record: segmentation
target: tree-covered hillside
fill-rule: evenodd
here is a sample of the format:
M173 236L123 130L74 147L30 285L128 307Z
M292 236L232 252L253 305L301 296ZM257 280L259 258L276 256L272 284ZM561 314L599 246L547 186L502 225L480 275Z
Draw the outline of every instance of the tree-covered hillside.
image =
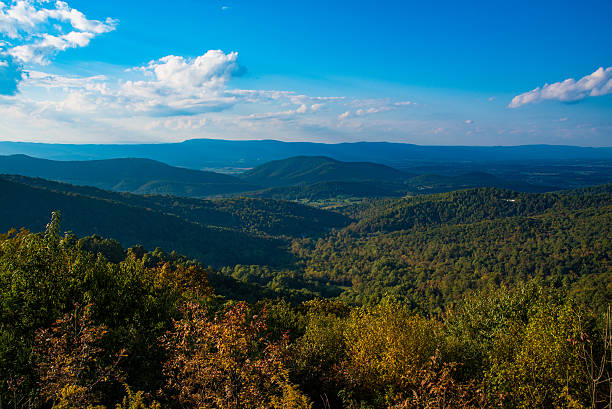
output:
M0 235L0 401L5 408L154 409L166 408L273 409L358 408L387 409L606 408L610 403L612 317L594 306L589 287L574 288L541 280L530 280L468 292L439 314L428 314L393 296L365 305L352 305L337 299L319 299L302 302L260 300L249 304L220 297L208 277L219 273L180 256L132 248L114 261L95 250L114 246L109 242L63 234L57 216L53 216L42 234L15 231ZM592 225L586 225L581 232L561 239L573 241L582 235L587 242ZM596 209L609 216L609 208L596 206L578 210L598 217ZM589 215L575 214L566 219L570 223ZM462 240L477 242L483 231ZM577 248L583 257L590 257L584 248ZM543 243L532 241L531 251ZM601 242L601 249L609 250L607 241ZM453 252L444 255L450 260L457 256ZM590 255L597 264L597 249Z
M555 286L567 285L578 288L599 280L600 290L592 289L601 297L592 302L604 305L612 300L610 286L612 268L611 259L612 193L609 185L600 187L553 194L523 194L494 189L479 189L406 199L373 202L356 211L358 221L341 231L318 240L302 240L293 250L304 260L307 277L315 277L351 287L344 294L349 300L364 303L392 294L425 311L439 310L460 299L471 290L514 284L534 278Z
M257 187L246 183L232 176L211 172L169 166L163 163L148 159L134 158L125 158L85 161L56 161L37 158L24 155L13 155L11 156L0 156L0 174L12 174L33 177L39 177L79 185L94 186L105 189L143 194L171 194L180 196L201 197L252 190Z
M77 186L40 179L9 175L2 175L1 179L24 185L71 196L86 197L90 199L106 201L171 214L202 225L234 229L269 236L318 236L333 228L345 227L351 221L342 215L291 202L249 198L234 198L207 200L163 195L141 195L113 192L85 186Z
M298 156L287 159L269 162L252 169L241 175L242 179L251 184L270 187L275 186L287 186L299 184L308 184L333 181L401 181L412 176L387 166L369 162L341 162L328 157L312 156Z
M325 157L300 156L281 160L268 162L244 173L239 177L252 184L268 187L261 190L241 194L256 197L265 197L286 200L309 201L328 200L334 198L367 198L396 197L444 192L461 189L484 187L503 188L527 192L541 192L557 190L552 186L535 185L522 181L511 181L482 172L470 172L454 175L418 174L402 172L390 167L370 162L343 162Z
M160 248L178 251L192 258L196 258L207 265L224 265L237 263L256 264L265 264L272 262L283 265L291 262L291 258L283 248L283 243L278 240L254 236L239 230L204 226L176 216L141 207L132 206L117 202L93 199L89 197L37 188L0 179L0 225L4 231L14 228L26 227L35 231L42 231L48 220L49 214L56 210L65 215L63 227L79 236L94 234L115 238L126 247L141 244L148 249Z

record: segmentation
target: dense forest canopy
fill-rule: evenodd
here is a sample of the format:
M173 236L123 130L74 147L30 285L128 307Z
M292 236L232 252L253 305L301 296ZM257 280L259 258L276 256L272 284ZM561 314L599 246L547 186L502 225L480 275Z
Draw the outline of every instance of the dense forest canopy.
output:
M0 236L0 400L2 407L55 408L488 408L605 408L609 399L612 372L609 305L612 301L612 269L610 263L612 184L555 193L519 193L505 189L486 188L396 199L371 199L346 203L333 211L269 199L229 199L207 200L123 194L23 177L2 177L2 219L34 230L11 230Z

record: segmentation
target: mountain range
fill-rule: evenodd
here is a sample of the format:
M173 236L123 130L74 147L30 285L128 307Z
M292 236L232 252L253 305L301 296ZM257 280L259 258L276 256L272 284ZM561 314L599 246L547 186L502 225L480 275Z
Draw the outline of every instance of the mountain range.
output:
M135 158L128 158L82 161L58 161L36 158L20 154L0 157L0 173L37 177L78 185L92 186L104 189L144 194L170 194L180 196L200 197L218 194L231 193L252 190L257 187L249 184L233 176L207 171L202 171L170 166L160 162L149 159Z
M90 160L131 157L154 159L171 165L197 169L227 167L250 168L271 161L302 155L311 156L325 156L344 161L366 161L384 164L396 167L425 162L445 163L450 162L477 162L574 160L578 159L599 160L612 160L612 147L598 148L570 146L540 145L508 146L424 146L402 143L376 142L365 142L330 144L305 142L284 142L273 140L234 141L213 139L193 139L178 143L104 145L96 144L55 144L12 142L0 142L0 155L23 154L42 158L60 160Z
M300 156L266 163L239 174L230 175L171 166L149 159L129 158L83 161L57 161L20 155L0 156L0 173L42 178L82 186L90 186L108 190L141 194L153 194L185 197L244 196L292 200L308 200L331 199L335 197L391 197L409 194L433 193L464 188L483 187L495 187L512 189L520 191L540 191L555 190L556 187L535 185L522 181L507 181L499 177L481 172L471 172L456 176L446 176L427 174L417 175L372 162L345 162L322 156Z

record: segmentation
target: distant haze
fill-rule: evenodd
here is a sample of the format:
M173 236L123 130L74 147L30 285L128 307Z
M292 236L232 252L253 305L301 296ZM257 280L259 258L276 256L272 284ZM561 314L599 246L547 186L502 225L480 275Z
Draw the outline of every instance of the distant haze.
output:
M144 158L156 160L172 165L196 169L229 167L250 168L269 161L304 155L313 156L325 156L344 161L367 161L396 166L403 166L416 162L480 162L540 160L604 159L612 160L612 148L597 148L566 146L535 145L500 147L464 146L426 146L392 143L374 143L368 142L335 144L284 142L271 140L255 141L236 141L204 139L174 143L161 144L95 145L53 144L0 142L0 155L24 154L40 158L59 160L84 160L122 158Z

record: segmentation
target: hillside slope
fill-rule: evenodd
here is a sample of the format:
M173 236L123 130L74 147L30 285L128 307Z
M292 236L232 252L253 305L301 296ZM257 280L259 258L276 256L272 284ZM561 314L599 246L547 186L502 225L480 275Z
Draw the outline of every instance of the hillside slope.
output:
M373 201L353 215L359 221L334 235L315 241L304 241L294 249L306 265L306 277L326 279L350 288L342 295L352 302L367 303L392 295L407 301L415 308L425 311L434 311L458 301L472 290L491 288L501 285L512 286L533 278L550 285L596 292L600 305L612 302L611 271L612 184L574 191L542 194L523 194L496 189L477 189L406 199Z
M178 216L186 220L205 226L227 228L268 236L318 236L333 228L341 228L349 224L350 220L346 217L334 212L326 211L292 202L265 199L243 198L213 199L214 200L168 196L150 195L145 196L141 195L108 191L86 186L77 186L35 178L10 175L0 175L0 179L69 195L85 196L94 199L100 199L129 206L134 206Z
M5 179L0 179L0 231L24 227L34 231L43 231L53 211L60 211L62 218L62 227L80 236L95 234L116 239L125 247L141 244L149 250L160 247L167 251L177 251L189 257L199 259L204 265L265 264L284 265L292 260L283 248L285 243L276 239L257 237L239 230L207 226L187 220L178 216L142 207L73 192L64 192L25 184Z
M368 162L344 162L321 156L298 156L292 158L265 163L243 174L242 179L254 185L260 185L270 187L336 181L399 181L409 178L410 175L384 165Z
M211 172L174 167L150 159L128 158L85 161L57 161L35 158L24 155L14 155L10 156L0 156L0 173L37 177L74 184L93 186L106 189L144 194L168 194L197 197L250 190L254 188L241 180L232 176Z

